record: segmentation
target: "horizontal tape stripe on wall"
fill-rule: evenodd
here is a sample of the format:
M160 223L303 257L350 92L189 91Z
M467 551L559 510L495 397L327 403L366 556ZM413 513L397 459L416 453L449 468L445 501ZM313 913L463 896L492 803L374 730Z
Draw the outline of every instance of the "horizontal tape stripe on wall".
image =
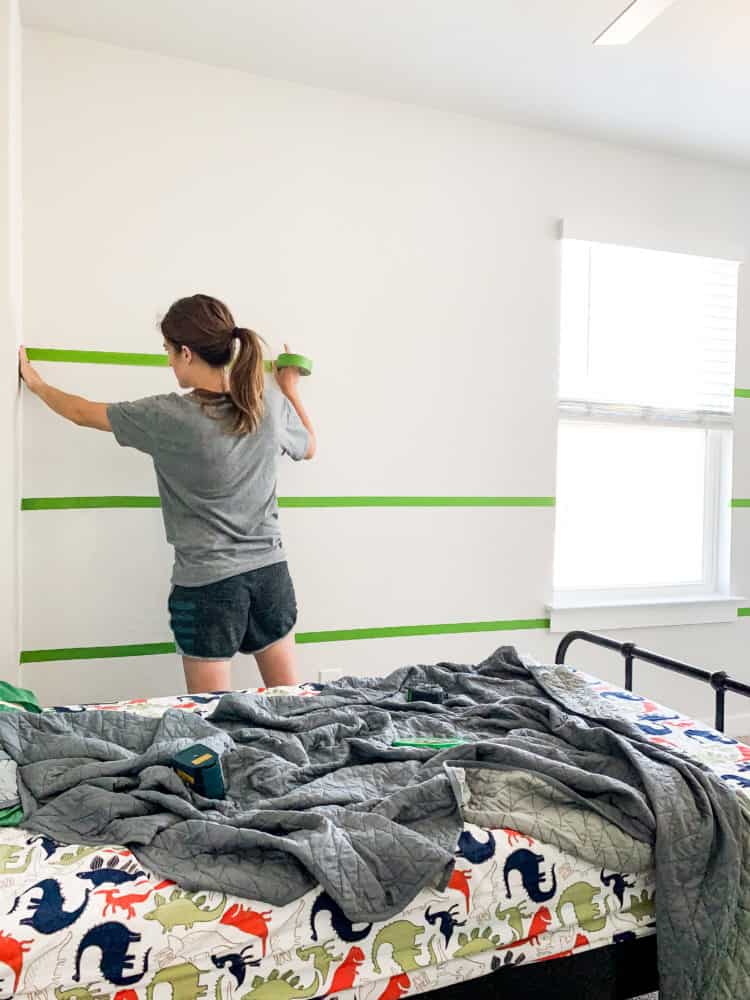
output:
M168 360L164 353L146 353L118 352L91 350L80 350L37 348L28 347L26 352L30 361L40 361L87 364L123 365L153 367L168 367ZM750 389L735 388L734 396L742 398L750 398ZM271 363L266 361L266 368L270 367Z
M318 496L308 497L278 497L279 506L283 508L342 508L365 507L555 507L555 497L497 497L385 496ZM42 497L22 498L21 509L25 511L110 508L160 508L159 497L141 496L87 496L83 497Z
M750 507L750 498L732 498L731 502L731 506L735 508Z
M739 617L750 617L750 607L746 607L742 608L738 608L737 613Z
M454 634L535 629L545 629L549 627L549 619L520 619L515 620L369 628L332 630L296 633L295 639L298 644L333 642L368 639ZM34 663L86 659L99 659L153 655L172 654L177 651L173 642L33 650L21 651L20 663Z
M59 349L27 348L28 360L36 362L55 362L85 364L96 364L153 367L168 367L169 363L167 356L163 353L141 353ZM289 354L305 366L304 373L309 375L312 362L301 356ZM270 361L264 361L265 370L271 372L274 364Z
M100 351L27 348L27 355L30 361L64 362L69 363L118 365L156 367L168 367L168 357L163 353L131 353Z

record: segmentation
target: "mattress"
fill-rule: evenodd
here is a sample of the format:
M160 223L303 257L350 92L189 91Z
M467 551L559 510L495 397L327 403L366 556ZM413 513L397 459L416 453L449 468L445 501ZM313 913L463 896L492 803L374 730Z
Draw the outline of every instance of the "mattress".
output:
M0 829L0 1000L26 996L38 1000L193 1000L239 997L245 1000L284 1000L335 994L341 1000L393 1000L476 977L505 966L544 961L654 933L654 875L603 870L517 830L480 828L467 823L458 841L455 870L445 891L424 889L398 917L376 924L352 924L320 887L284 907L213 892L186 892L147 870L123 847L64 846L17 828ZM677 748L713 770L744 795L750 788L750 748L674 711L582 673L587 683L612 711L636 723L652 741ZM217 702L218 694L132 700L89 707L159 716L169 707L208 715ZM248 693L317 695L316 685L260 690ZM55 709L74 712L84 707L72 705Z

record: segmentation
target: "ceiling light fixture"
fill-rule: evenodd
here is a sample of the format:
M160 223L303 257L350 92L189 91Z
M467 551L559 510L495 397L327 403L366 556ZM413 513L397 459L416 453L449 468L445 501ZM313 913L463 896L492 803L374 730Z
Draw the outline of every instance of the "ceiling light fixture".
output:
M629 43L661 14L677 0L633 0L604 31L594 39L593 45L620 45Z

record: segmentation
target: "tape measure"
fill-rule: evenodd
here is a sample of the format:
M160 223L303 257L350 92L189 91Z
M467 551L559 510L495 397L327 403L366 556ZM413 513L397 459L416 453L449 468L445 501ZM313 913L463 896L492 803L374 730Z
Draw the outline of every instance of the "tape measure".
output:
M299 354L285 353L281 353L276 360L276 367L279 369L290 367L296 367L301 375L305 376L309 376L312 371L313 363L311 359ZM269 372L273 370L273 361L264 361L265 370Z
M172 758L171 764L176 773L191 791L208 798L225 798L225 788L219 755L205 745L197 744L182 750Z

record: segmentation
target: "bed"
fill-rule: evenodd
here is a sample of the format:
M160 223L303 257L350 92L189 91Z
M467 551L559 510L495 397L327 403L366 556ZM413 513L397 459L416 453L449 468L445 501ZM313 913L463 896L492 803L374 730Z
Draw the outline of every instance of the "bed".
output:
M419 993L459 1000L465 996L495 996L501 984L512 998L629 998L656 988L654 874L609 870L520 830L466 823L456 846L456 867L444 892L424 888L397 917L377 923L352 923L320 886L284 907L218 892L187 891L143 867L123 846L66 846L19 828L0 829L0 1000L20 997L32 1000L226 1000L301 1000L306 997L335 996L342 1000L391 1000ZM651 741L674 747L707 766L745 797L750 789L750 747L623 688L580 673L591 693L613 712L639 726ZM216 707L220 694L135 700L92 706L106 712L132 712L155 718L171 708L206 716ZM250 694L319 696L317 684L292 689L256 690ZM55 711L76 712L85 706L59 706Z

